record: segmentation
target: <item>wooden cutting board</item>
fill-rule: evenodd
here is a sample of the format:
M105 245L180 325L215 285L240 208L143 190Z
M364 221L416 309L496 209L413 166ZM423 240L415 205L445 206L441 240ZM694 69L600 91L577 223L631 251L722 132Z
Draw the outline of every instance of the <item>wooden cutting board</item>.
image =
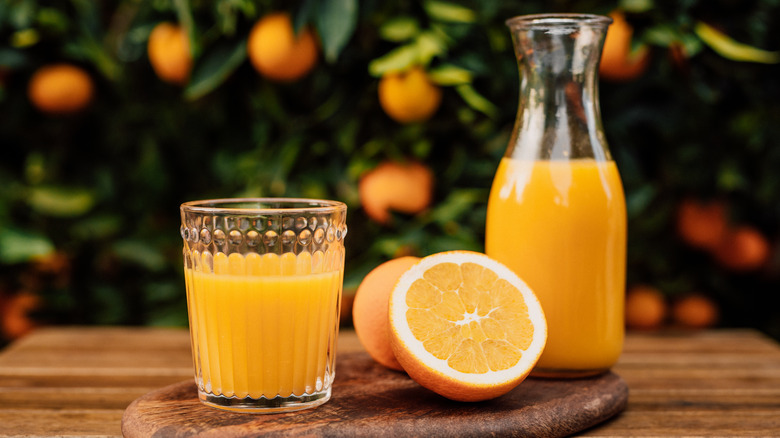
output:
M338 355L332 399L319 407L291 413L258 415L235 413L208 407L200 403L194 382L190 380L158 389L135 400L125 411L122 422L122 431L125 437L182 437L189 436L238 437L261 436L276 437L305 435L311 437L398 436L453 437L480 436L525 436L552 437L567 436L595 425L619 413L625 408L628 397L628 387L619 376L611 372L594 378L563 380L529 378L509 393L496 399L475 403L466 403L450 401L420 386L405 374L387 369L377 364L364 351Z

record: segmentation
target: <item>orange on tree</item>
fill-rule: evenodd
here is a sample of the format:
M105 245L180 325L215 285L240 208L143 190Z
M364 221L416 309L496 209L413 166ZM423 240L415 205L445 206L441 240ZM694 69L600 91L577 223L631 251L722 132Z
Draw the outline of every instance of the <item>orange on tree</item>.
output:
M396 358L410 377L422 386L447 398L459 401L479 401L498 397L512 390L528 376L540 357L547 339L547 325L541 306L536 296L516 274L505 266L484 254L466 251L452 251L427 256L414 265L401 276L390 295L389 314L391 345Z
M609 14L614 21L609 27L604 44L599 69L600 77L611 81L628 81L641 75L649 65L650 53L647 46L641 46L636 51L632 51L632 38L634 29L627 21L623 12L618 9Z
M666 300L664 296L659 289L648 285L636 285L629 288L626 294L625 311L625 319L627 327L635 329L640 329L645 330L658 328L663 324L668 312Z
M357 335L362 345L375 361L386 367L400 371L404 370L396 359L391 347L388 320L388 303L391 291L403 273L420 260L418 257L406 256L389 260L379 265L367 274L359 285L353 302L352 313L353 324Z
M714 326L718 322L719 316L719 311L718 307L712 299L700 293L692 293L675 300L672 305L672 315L675 322L686 328L705 328Z
M771 253L771 248L769 242L762 232L751 226L743 225L730 230L727 233L721 240L713 252L715 259L723 266L734 271L750 271L758 269L764 266L769 260Z
M441 88L432 82L423 68L415 66L404 72L389 72L384 74L380 80L378 90L380 104L386 114L399 123L408 123L424 121L428 119L436 112L440 105L442 97Z
M426 209L431 203L433 189L434 177L430 168L420 162L410 162L402 163L389 160L381 163L376 167L362 175L358 183L358 191L361 204L369 217L379 223L384 224L389 223L391 216L390 212L395 211L408 214L416 214Z
M678 234L689 245L701 249L711 250L720 244L728 229L727 212L726 206L721 201L711 201L707 202L690 199L685 199L678 205L676 223Z
M266 15L256 22L251 31L248 39L247 50L248 56L253 67L262 75L272 80L285 82L294 81L308 74L317 63L318 55L318 48L314 33L310 28L304 28L296 36L289 14L282 12L276 12Z
M5 302L0 313L0 328L4 336L8 339L16 339L21 337L28 333L38 326L38 323L32 318L30 314L41 307L42 303L39 296L31 292L22 291L8 298Z
M188 81L193 66L193 62L189 39L186 32L181 26L168 22L161 22L155 26L149 36L147 50L150 63L157 76L163 81L174 84L181 85Z
M64 114L77 112L87 107L93 98L94 86L91 76L82 68L71 64L60 63L41 67L33 75L28 85L28 97L33 105L42 112L53 114Z

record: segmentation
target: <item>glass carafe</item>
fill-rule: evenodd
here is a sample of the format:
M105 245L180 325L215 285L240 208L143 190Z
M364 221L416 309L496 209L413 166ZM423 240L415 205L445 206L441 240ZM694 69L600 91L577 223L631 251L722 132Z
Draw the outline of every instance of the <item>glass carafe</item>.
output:
M578 14L545 14L515 17L506 22L511 31L521 79L520 98L515 125L505 156L500 163L491 189L487 212L486 253L513 269L538 295L548 322L548 339L546 347L533 373L537 376L576 377L597 374L608 370L618 359L623 346L626 248L626 217L624 193L616 164L611 157L603 131L599 107L597 70L604 38L611 19L603 16Z

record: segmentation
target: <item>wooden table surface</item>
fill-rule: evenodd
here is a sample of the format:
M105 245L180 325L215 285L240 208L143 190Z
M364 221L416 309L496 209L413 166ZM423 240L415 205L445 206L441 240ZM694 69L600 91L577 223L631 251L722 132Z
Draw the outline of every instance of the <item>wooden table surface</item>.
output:
M121 420L124 410L132 401L148 392L193 377L188 332L180 329L52 327L38 330L0 352L0 436L121 436ZM628 408L616 417L582 434L586 436L780 436L780 344L752 330L718 330L697 332L629 333L620 362L613 370L627 382L630 391ZM344 329L339 338L339 351L354 351L362 349L353 330Z

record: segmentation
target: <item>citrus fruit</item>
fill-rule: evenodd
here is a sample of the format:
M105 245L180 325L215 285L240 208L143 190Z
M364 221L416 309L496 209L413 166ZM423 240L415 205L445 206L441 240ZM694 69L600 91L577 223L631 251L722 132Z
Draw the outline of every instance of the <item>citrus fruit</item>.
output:
M679 204L677 211L676 223L678 232L683 241L694 247L702 249L713 249L721 243L728 229L726 207L722 202L714 201L709 202L686 199Z
M181 85L188 81L193 63L188 36L183 28L170 22L161 22L154 27L148 39L147 50L150 63L157 76L162 80L169 83Z
M432 196L434 177L430 168L420 162L410 162L402 163L388 160L381 163L376 167L361 176L358 185L359 198L366 213L370 218L381 224L388 224L391 218L390 211L395 211L408 214L416 214L424 210L430 205Z
M388 329L388 304L390 293L401 275L421 259L417 257L406 256L393 259L380 264L366 275L358 287L354 300L352 311L353 324L357 335L361 343L371 357L382 365L389 368L403 371L402 366L397 361L390 345L390 337Z
M258 20L251 30L248 41L247 50L250 61L254 68L265 77L278 81L294 81L306 75L316 65L318 54L317 44L313 31L308 28L301 30L299 34L295 35L290 16L286 13L278 12L269 14Z
M78 112L88 106L93 96L93 81L90 75L80 67L68 64L52 64L38 69L33 75L28 85L28 96L32 104L40 111L53 114L62 114Z
M676 300L672 306L672 314L675 321L681 325L688 328L705 328L713 326L717 323L719 316L718 306L709 298L699 293L692 293Z
M31 317L31 313L38 309L42 306L42 301L39 296L31 292L22 291L10 297L4 304L2 314L0 314L0 327L4 336L8 339L17 339L27 334L37 327L38 323Z
M771 252L769 243L765 236L758 230L750 226L743 225L728 231L725 236L719 243L713 252L715 259L723 266L734 271L749 271L758 269L765 265L769 259Z
M633 53L631 49L633 30L632 26L627 22L622 11L616 10L609 14L613 21L608 29L603 48L599 69L600 77L608 80L619 81L628 81L641 75L649 65L650 55L648 47L642 46Z
M442 93L441 89L430 81L426 72L418 65L404 72L389 72L383 75L379 82L378 91L380 104L386 114L399 123L419 122L429 119L436 111L441 103Z
M541 355L547 338L546 320L537 297L513 271L484 254L466 251L452 251L426 256L402 275L391 293L389 305L389 317L391 345L397 359L409 376L422 386L452 400L463 401L477 401L491 399L505 394L522 382L529 374Z
M630 288L626 294L626 301L625 318L627 327L637 329L654 329L660 327L666 318L667 310L667 304L664 296L657 288L646 285L637 285Z

